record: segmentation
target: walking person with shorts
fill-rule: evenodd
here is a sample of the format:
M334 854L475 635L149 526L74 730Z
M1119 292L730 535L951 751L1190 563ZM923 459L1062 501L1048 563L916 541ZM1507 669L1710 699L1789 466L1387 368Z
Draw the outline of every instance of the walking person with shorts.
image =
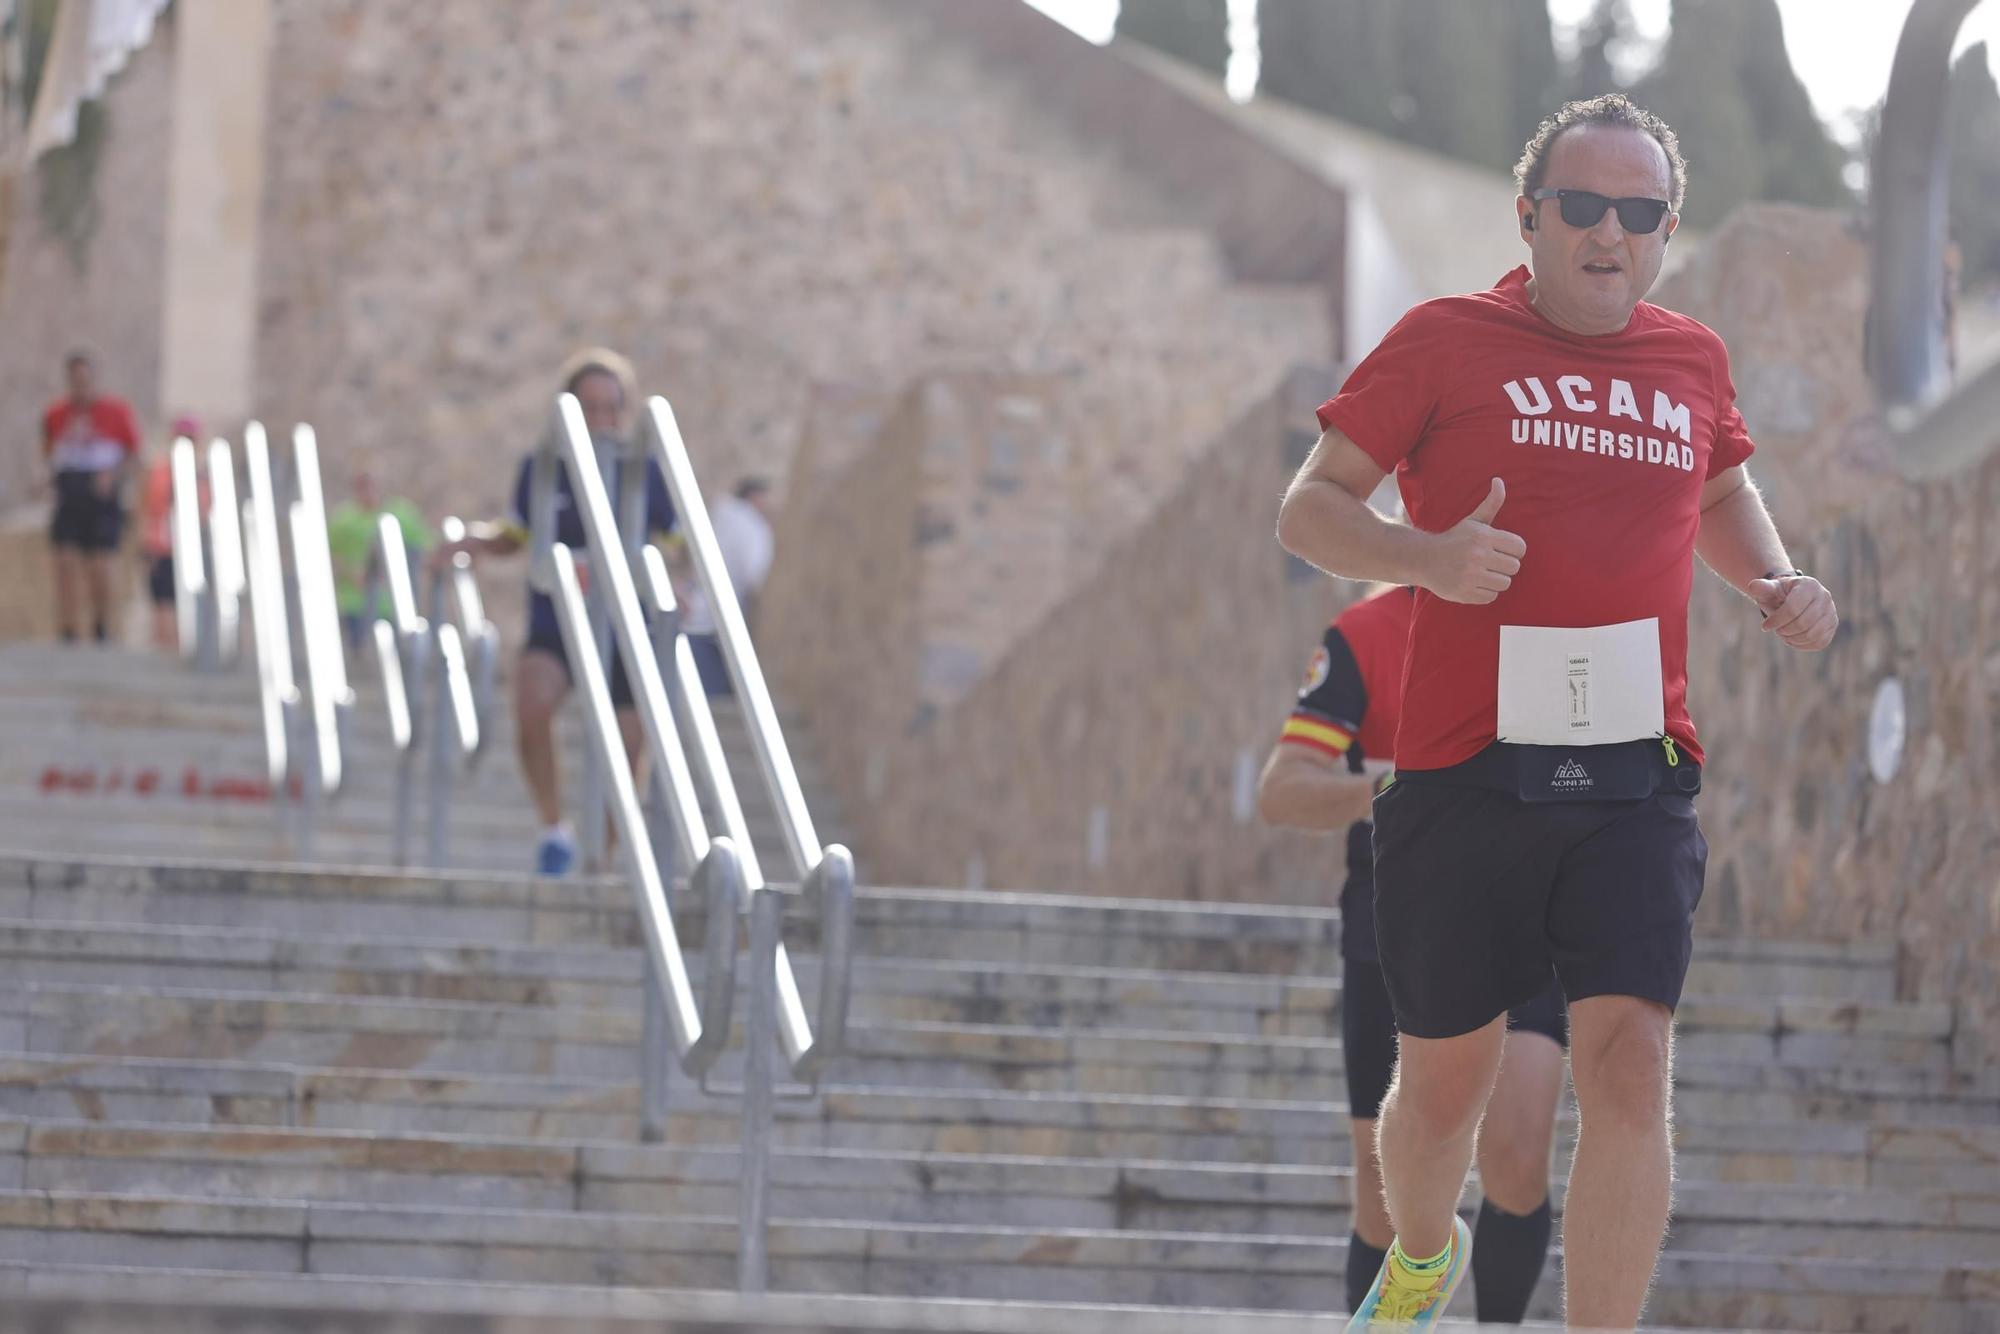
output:
M112 591L112 562L123 535L125 516L122 492L142 446L134 411L124 399L100 391L91 354L75 350L64 360L66 393L49 405L42 416L42 453L49 467L56 500L49 531L55 566L57 626L63 643L75 642L80 632L80 618L87 600L93 639L100 644L108 641Z
M1258 789L1259 814L1268 823L1321 832L1345 831L1347 878L1340 897L1343 930L1342 1039L1353 1138L1352 1231L1348 1242L1346 1284L1348 1309L1358 1310L1383 1263L1391 1238L1376 1146L1377 1118L1394 1070L1397 1040L1391 1007L1376 949L1371 797L1389 778L1389 761L1398 725L1403 669L1415 589L1394 586L1350 605L1328 628L1308 665L1304 686L1262 771ZM1561 989L1552 981L1537 998L1510 1010L1500 1069L1479 1135L1477 1153L1484 1200L1472 1235L1476 1317L1484 1324L1519 1324L1544 1269L1551 1233L1549 1164L1568 1035Z
M517 744L521 767L540 827L534 865L538 874L557 878L571 873L576 859L575 832L564 815L555 719L575 680L551 595L530 587L527 591L527 635L514 672ZM622 457L636 399L636 378L625 358L610 349L592 348L573 354L560 371L561 391L575 395L606 475L610 495L619 496L627 463ZM534 451L528 452L516 472L511 509L503 520L471 524L465 537L433 548L432 568L443 569L461 551L478 558L512 555L526 550L531 540ZM608 689L636 786L644 793L647 744L621 654L614 652L607 664ZM579 580L590 578L588 534L566 463L558 461L554 475L555 541L568 545L578 561ZM646 532L649 540L666 536L674 527L674 513L665 478L656 462L647 460L644 470Z
M1516 224L1531 259L1488 290L1415 306L1318 412L1323 434L1282 503L1278 537L1290 552L1340 576L1416 584L1394 784L1374 802L1377 941L1400 1040L1398 1071L1380 1117L1379 1144L1394 1242L1350 1329L1433 1328L1467 1269L1471 1235L1454 1214L1503 1049L1506 1011L1559 980L1568 1002L1579 1131L1563 1225L1566 1317L1577 1328L1634 1328L1642 1312L1664 1234L1673 1179L1669 1123L1672 1020L1688 965L1707 852L1693 809L1703 756L1686 704L1687 607L1696 556L1753 603L1767 632L1800 651L1826 648L1839 625L1831 593L1793 565L1743 464L1752 452L1720 338L1697 321L1645 302L1678 219L1686 175L1671 128L1617 94L1569 104L1542 123L1517 166ZM1384 522L1364 501L1393 467L1414 526Z

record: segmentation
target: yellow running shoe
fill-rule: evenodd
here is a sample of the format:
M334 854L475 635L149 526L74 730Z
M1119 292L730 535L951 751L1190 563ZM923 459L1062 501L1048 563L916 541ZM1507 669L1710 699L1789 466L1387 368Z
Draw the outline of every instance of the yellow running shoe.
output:
M1403 1282L1389 1259L1385 1259L1376 1279L1348 1325L1346 1334L1368 1334L1379 1331L1429 1331L1439 1324L1452 1297L1468 1270L1472 1233L1463 1219L1455 1217L1452 1256L1440 1274L1417 1285Z

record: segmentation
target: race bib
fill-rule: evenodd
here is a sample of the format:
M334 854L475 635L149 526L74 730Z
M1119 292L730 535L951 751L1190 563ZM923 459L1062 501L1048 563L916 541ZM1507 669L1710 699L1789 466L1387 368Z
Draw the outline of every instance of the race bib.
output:
M1608 745L1664 735L1664 695L1657 617L1608 626L1584 628L1501 626L1497 738L1502 742L1552 746Z

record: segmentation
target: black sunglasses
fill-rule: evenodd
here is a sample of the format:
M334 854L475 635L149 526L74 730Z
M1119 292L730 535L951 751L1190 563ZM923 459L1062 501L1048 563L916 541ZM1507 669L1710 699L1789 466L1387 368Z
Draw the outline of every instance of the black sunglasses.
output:
M1571 227L1583 229L1595 226L1609 208L1616 208L1621 228L1631 234L1649 234L1657 230L1669 209L1668 200L1640 197L1611 198L1594 192L1578 190L1543 188L1531 192L1530 199L1537 202L1553 198L1558 199L1561 218Z

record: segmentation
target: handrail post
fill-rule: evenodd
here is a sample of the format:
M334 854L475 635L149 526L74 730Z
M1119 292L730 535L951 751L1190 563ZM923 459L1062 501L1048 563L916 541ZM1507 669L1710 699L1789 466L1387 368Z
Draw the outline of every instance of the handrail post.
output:
M194 441L186 436L177 437L170 448L169 465L172 487L170 530L175 569L175 603L178 646L183 660L199 661L203 622L202 599L207 584L199 511L199 485Z
M241 631L240 615L245 576L242 527L236 496L233 455L227 442L219 437L210 442L206 460L210 494L207 523L210 558L208 569L208 613L212 621L212 635L203 642L210 651L210 666L219 668L233 665L240 649Z
M426 640L428 750L426 867L437 869L445 865L451 784L448 726L451 708L449 674L443 652L445 575L442 570L433 571L426 601L430 611Z
M201 553L199 564L204 576L195 600L195 660L197 668L204 673L214 673L222 666L219 625L218 573L212 526L197 500L192 502L195 547Z
M745 1032L739 1220L739 1290L745 1294L761 1294L768 1289L768 1219L769 1161L775 1094L772 1047L776 1036L776 969L784 900L782 892L765 887L750 894L749 990Z
M603 768L610 758L599 755L594 763L587 764L579 785L579 807L578 848L584 868L592 873L605 871L607 806ZM599 578L602 570L591 568L592 579L585 595L588 631L585 651L595 655L609 677L614 660L605 648L610 628ZM603 740L593 736L587 749L600 749ZM613 739L623 742L621 735Z
M647 951L642 956L643 1021L642 1025L640 1137L644 1143L660 1143L665 1140L670 1093L671 1063L669 1059L672 1037L656 965ZM660 861L671 862L671 853L661 852Z
M267 433L260 422L253 420L246 425L243 436L245 472L248 498L244 503L243 531L246 550L246 583L250 598L253 640L257 661L268 780L275 789L284 786L291 772L294 752L283 704L294 686L284 567Z

